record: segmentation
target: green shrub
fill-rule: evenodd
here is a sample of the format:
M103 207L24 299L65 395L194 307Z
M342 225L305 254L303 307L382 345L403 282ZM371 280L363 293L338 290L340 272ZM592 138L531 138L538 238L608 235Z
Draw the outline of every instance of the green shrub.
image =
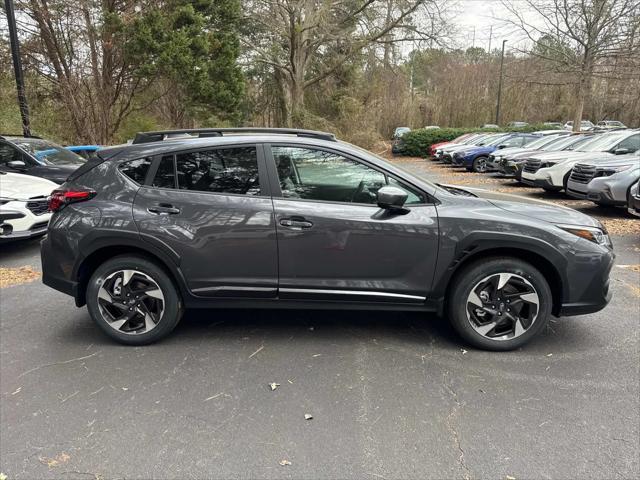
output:
M429 155L429 148L432 144L450 141L466 133L478 131L480 129L450 128L443 128L439 129L419 129L410 131L402 137L402 148L400 154L403 155L425 157Z
M542 130L554 129L556 128L540 124L532 124L527 126L519 128L486 129L472 128L460 128L422 129L413 130L402 137L402 144L400 155L425 157L429 155L429 148L432 144L450 141L466 133L485 132L485 133L500 132L518 132L527 133Z

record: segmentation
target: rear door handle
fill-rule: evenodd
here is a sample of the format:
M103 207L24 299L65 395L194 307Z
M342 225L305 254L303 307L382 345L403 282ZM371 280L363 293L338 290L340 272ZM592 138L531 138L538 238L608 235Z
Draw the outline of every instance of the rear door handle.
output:
M180 213L180 209L173 206L173 205L162 203L148 208L148 212L159 215L162 214L176 214Z
M283 218L279 221L281 226L287 227L293 229L299 230L312 228L313 223L307 220L303 217L293 216L295 217Z

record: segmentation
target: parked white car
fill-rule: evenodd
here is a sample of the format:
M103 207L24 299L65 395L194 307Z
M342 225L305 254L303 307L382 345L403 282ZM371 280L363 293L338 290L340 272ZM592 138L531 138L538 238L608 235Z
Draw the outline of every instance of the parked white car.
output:
M578 162L584 162L597 156L604 159L608 156L613 157L617 155L632 153L640 149L640 133L636 131L617 131L594 136L592 140L588 140L572 151L558 152L557 157L551 154L529 157L524 166L521 179L522 183L532 186L537 186L549 191L559 191L567 188L568 181L571 170Z
M592 129L593 129L594 125L591 121L587 120L582 120L584 121L581 121L580 131L588 131ZM572 121L567 121L564 125L564 129L567 130L572 131L574 122Z
M48 197L59 185L43 178L23 174L0 172L0 212L11 212L20 214L20 218L12 218L4 221L0 241L1 242L32 238L46 234L48 224L51 214L48 210Z

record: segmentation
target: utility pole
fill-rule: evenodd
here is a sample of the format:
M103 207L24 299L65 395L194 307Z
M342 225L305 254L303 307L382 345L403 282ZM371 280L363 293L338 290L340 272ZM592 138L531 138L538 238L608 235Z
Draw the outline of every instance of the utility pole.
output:
M488 48L487 52L489 56L491 55L491 51L492 35L492 25L490 26L490 30L489 41Z
M498 89L497 99L496 114L496 119L495 121L496 125L500 125L500 116L501 98L503 78L503 69L504 59L505 45L507 41L505 38L502 43L502 48L500 66L500 71Z
M13 0L5 0L5 6L10 38L10 43L16 83L18 100L22 123L23 134L26 136L31 136L30 127L29 109L25 93L25 88L19 49L17 30L14 11Z

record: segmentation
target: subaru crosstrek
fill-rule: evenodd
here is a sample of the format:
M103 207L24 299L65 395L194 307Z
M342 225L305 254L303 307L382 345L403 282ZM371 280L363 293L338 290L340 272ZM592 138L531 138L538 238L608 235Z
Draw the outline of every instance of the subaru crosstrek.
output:
M250 307L405 310L443 313L468 343L490 350L507 350L521 346L544 330L551 316L586 314L600 310L610 301L609 276L614 256L606 229L593 218L567 208L513 196L431 183L355 146L335 140L333 135L319 132L281 129L209 129L184 132L192 137L166 138L180 131L138 133L133 144L106 148L72 175L50 198L50 209L54 212L42 248L43 283L75 297L76 306L87 305L90 315L105 333L124 344L147 344L166 336L178 323L185 308Z

